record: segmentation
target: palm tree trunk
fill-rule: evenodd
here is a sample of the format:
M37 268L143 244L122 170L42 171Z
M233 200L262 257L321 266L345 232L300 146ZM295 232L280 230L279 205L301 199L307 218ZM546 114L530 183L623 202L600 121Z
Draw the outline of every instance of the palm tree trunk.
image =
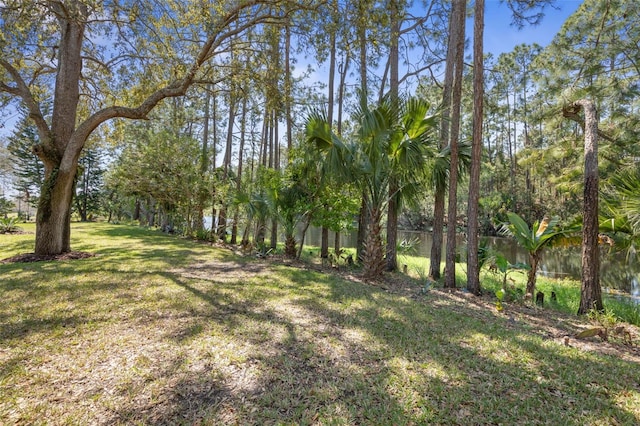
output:
M372 280L380 277L383 273L385 265L384 258L384 253L381 232L381 227L380 222L381 212L379 208L371 208L370 210L368 231L365 238L363 257L364 278L368 280Z
M526 294L525 292L526 298L533 301L535 294L536 278L538 266L540 258L540 254L530 254L529 257L530 265L531 269L528 272L527 277Z
M285 236L285 256L289 258L295 258L297 254L296 245L296 240L294 234L290 234Z

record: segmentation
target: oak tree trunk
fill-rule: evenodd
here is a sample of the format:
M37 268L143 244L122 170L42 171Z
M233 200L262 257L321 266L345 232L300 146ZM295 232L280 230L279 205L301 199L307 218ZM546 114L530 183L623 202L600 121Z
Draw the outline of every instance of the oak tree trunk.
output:
M48 172L48 176L45 180L41 190L36 219L36 230L35 253L39 255L51 255L65 253L71 251L70 242L70 230L71 208L76 168L62 172L58 169Z
M36 219L36 231L35 254L40 255L52 255L70 252L70 228L71 210L78 159L85 141L72 140L75 128L79 97L79 84L82 67L82 59L81 54L85 28L85 18L88 12L85 6L72 3L69 10L59 14L58 20L61 34L54 98L51 132L47 136L45 124L37 122L41 143L33 149L43 162L45 170L45 179L42 186ZM57 12L62 12L63 5L56 5Z
M90 114L82 121L77 121L82 71L84 34L86 25L96 20L89 15L95 11L85 2L77 0L51 1L39 3L42 10L48 9L52 18L44 25L58 25L59 37L57 45L46 47L54 52L50 62L56 66L54 93L36 93L32 91L35 86L39 90L43 87L34 83L43 70L38 70L27 76L21 74L23 70L27 71L33 66L15 63L11 55L0 55L0 66L3 77L0 92L20 99L37 128L40 141L33 150L44 163L45 177L37 216L35 253L41 255L59 254L70 250L70 213L78 160L87 139L100 124L117 117L137 120L148 118L148 114L164 99L184 96L188 88L196 82L203 67L219 53L217 49L239 33L267 21L271 22L280 19L269 10L253 13L256 4L267 3L259 0L231 4L228 9L220 12L207 27L208 32L188 67L182 71L174 70L177 77L152 91L138 106L111 105L94 112L86 111ZM40 98L53 99L53 105L50 126L38 103ZM232 27L232 23L242 22L241 30Z

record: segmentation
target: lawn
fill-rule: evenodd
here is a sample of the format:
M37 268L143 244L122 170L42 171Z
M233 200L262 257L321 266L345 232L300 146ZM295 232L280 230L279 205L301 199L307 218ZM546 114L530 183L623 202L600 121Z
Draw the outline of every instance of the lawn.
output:
M0 424L195 424L410 425L431 424L632 425L640 423L640 355L637 348L597 340L577 341L571 336L588 325L583 320L565 313L507 303L503 312L498 312L489 298L479 299L466 294L382 284L370 285L359 281L356 274L331 274L303 264L287 264L237 255L233 251L130 226L86 222L72 227L72 249L93 253L97 256L78 260L0 264ZM0 259L32 250L34 235L0 235Z

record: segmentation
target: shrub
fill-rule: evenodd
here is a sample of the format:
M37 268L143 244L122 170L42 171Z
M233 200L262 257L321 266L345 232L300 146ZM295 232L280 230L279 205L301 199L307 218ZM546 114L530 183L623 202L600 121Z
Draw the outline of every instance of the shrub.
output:
M3 218L0 218L0 234L13 233L19 232L22 229L17 225L19 222L18 218L12 217L7 217Z

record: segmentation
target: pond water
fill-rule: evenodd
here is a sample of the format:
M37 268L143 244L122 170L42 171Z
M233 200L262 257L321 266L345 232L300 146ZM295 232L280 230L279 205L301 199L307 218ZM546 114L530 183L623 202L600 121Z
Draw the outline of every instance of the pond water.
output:
M601 251L601 262L600 266L601 284L605 291L610 290L627 293L640 304L640 264L634 255L627 259L624 253L610 254L606 248ZM538 276L546 276L554 278L570 278L580 280L581 276L581 264L580 247L573 248L548 248L544 250L538 272ZM528 255L526 251L519 247L514 239L497 237L488 237L490 245L508 259L510 263L528 263ZM427 232L411 231L399 231L399 241L417 241L415 247L416 255L428 258L430 254L432 239L431 234ZM321 239L321 233L319 229L310 227L305 238L305 245L320 245ZM356 232L341 234L341 246L351 248L356 246ZM458 236L457 247L464 252L465 248L465 241L464 236ZM330 247L333 247L333 233L330 233ZM443 260L446 247L446 242L443 251Z

